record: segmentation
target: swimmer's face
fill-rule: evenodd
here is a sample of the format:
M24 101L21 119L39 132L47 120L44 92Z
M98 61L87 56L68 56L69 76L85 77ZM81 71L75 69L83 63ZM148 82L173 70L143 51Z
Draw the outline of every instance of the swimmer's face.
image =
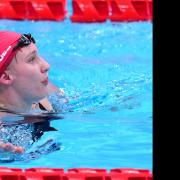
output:
M38 55L38 51L36 45L32 43L20 49L15 56L12 61L8 68L12 77L12 86L17 94L18 95L22 97L26 101L30 101L34 102L38 101L48 95L48 77L47 72L49 69L49 64L42 58Z

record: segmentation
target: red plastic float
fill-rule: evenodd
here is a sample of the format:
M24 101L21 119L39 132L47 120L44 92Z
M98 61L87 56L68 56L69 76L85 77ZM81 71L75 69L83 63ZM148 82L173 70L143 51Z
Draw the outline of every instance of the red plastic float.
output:
M140 169L124 168L122 169L111 169L109 175L109 180L115 180L119 179L126 180L152 180L152 176L149 171L150 170Z
M29 20L57 20L55 21L63 20L65 17L66 12L65 7L66 0L1 0L0 3L0 18L3 19L7 19L24 20L28 19Z
M26 180L26 179L29 180L27 179L31 180L29 179L33 180L32 179L36 180L34 179L41 180L60 180L64 175L64 169L52 168L31 168L29 169L25 169L24 175L25 179Z
M73 12L72 16L70 18L72 22L102 22L106 21L109 15L108 0L72 0L72 4Z
M152 20L152 0L110 0L110 5L111 11L110 20L113 21L139 21L139 20L143 21L148 20Z
M70 168L69 170L68 168L68 173L105 173L103 174L107 173L106 169L102 169L90 168Z
M68 169L67 172L64 172L64 169L58 168L31 168L27 169L13 168L0 167L0 180L33 180L31 179L38 180L75 180L73 179L80 180L152 180L152 174L148 171L150 170L143 169L125 168L111 169L110 172L107 172L106 169L83 168L78 168Z

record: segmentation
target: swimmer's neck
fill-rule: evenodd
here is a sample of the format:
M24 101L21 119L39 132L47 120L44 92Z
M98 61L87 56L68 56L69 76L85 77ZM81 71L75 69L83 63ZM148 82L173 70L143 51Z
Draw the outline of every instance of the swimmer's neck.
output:
M21 98L19 98L16 96L9 96L11 97L4 95L2 96L0 96L0 108L1 108L11 111L19 113L26 113L30 111L31 109L32 103L34 102L30 101L26 101Z
M21 104L16 104L16 105L4 103L0 101L0 108L5 109L5 110L19 113L26 113L30 111L31 109L31 105L24 104L24 106Z
M3 105L0 101L0 109L2 109L13 112L22 113L22 112L25 113L29 112L31 108L30 109L28 105L28 107L26 106L22 107L24 106L15 106L8 104L4 104L3 102Z

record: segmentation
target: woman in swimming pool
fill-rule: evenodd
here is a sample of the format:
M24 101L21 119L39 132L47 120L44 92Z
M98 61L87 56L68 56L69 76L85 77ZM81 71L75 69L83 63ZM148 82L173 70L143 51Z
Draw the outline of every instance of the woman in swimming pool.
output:
M0 31L0 110L2 110L0 113L0 126L2 117L6 116L7 112L24 113L30 112L32 108L38 107L44 110L52 111L52 107L46 98L47 95L54 90L57 90L55 86L51 85L48 81L48 77L47 73L49 69L49 65L43 58L38 55L38 50L35 44L34 38L29 34L20 34L15 32L5 31ZM0 151L6 151L18 153L22 153L24 148L16 146L10 143L3 143L0 136Z

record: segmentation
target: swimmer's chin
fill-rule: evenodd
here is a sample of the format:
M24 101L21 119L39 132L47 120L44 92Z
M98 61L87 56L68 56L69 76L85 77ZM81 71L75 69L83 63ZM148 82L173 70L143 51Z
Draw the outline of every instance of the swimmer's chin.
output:
M61 94L62 96L64 93L64 91L53 84L49 82L47 87L48 89L48 93L49 95L55 92L57 92Z

